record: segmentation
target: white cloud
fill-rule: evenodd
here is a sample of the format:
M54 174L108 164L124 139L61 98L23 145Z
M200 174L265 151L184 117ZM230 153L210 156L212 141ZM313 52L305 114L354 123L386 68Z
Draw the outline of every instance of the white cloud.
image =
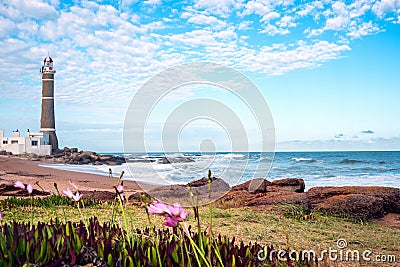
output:
M253 23L250 21L241 21L238 26L238 28L237 26L238 30L243 30L250 29L250 27L249 26Z
M209 13L223 16L227 16L230 13L236 9L240 8L242 5L243 0L221 0L217 1L213 0L196 0L194 6L194 8L199 9L204 9L208 11Z
M149 5L160 5L162 2L162 0L147 0L142 2L144 3L142 4Z
M19 18L21 19L26 17L40 19L55 19L58 14L54 6L48 4L48 3L37 0L23 1L25 0L9 0L4 2L9 5L8 9L8 13L15 18Z
M400 8L400 1L398 0L380 0L382 1L378 1L373 5L372 10L377 16L382 17L388 12L392 12L395 11Z
M276 19L280 17L280 14L274 11L273 11L271 12L270 12L262 17L261 21L268 21Z
M324 30L340 30L345 26L348 21L348 18L344 16L336 16L338 17L329 18L326 20L326 24Z
M350 31L346 34L349 36L353 38L359 38L363 36L374 34L375 34L381 31L381 30L378 26L374 25L373 24L370 20L369 22L364 22L360 25L350 25Z
M0 76L0 85L10 97L23 98L39 97L40 93L35 90L31 90L32 86L40 86L40 77L36 74L43 57L49 51L55 60L57 82L56 95L60 103L101 103L126 105L128 97L132 96L143 81L166 67L184 62L208 60L231 66L243 70L257 71L275 75L302 68L316 67L324 62L342 57L345 52L351 50L349 40L376 33L381 30L373 20L367 22L358 17L365 15L372 6L369 0L359 1L346 5L341 2L332 3L317 1L296 6L292 1L270 1L252 0L247 2L228 0L222 1L200 0L195 2L193 6L184 6L180 9L163 10L160 16L147 14L147 9L134 0L125 0L120 3L124 10L109 5L88 1L57 10L58 2L30 1L17 0L0 3L0 70L11 72L11 76L4 74ZM308 28L303 32L310 37L319 35L328 29L338 36L336 44L333 40L307 40L305 36L295 37L284 42L276 42L270 36L280 35L283 39L303 24L303 16L320 14L322 28ZM13 62L22 60L26 63L23 67L15 66ZM19 94L19 89L26 90L27 94ZM128 9L135 4L135 9Z
M0 16L0 38L5 37L9 35L13 32L16 27L14 22L6 18Z

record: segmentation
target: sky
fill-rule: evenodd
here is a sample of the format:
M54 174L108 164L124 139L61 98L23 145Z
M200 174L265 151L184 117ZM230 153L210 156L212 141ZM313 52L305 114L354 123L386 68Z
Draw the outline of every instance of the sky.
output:
M40 123L41 81L39 70L48 52L55 61L55 101L56 127L60 145L101 152L123 152L122 135L126 111L139 88L153 76L170 67L180 64L196 62L211 62L221 64L239 71L245 75L258 87L269 106L274 122L276 151L361 150L400 150L400 77L399 72L400 56L400 0L319 1L261 0L238 1L234 0L148 1L123 0L115 1L6 0L0 2L0 127L8 136L15 129L38 131ZM229 150L229 133L214 120L196 120L181 131L180 144L182 151L195 150L211 140L219 150ZM165 97L161 106L153 108L157 119L156 111L164 115L174 110L178 104L200 96L216 99L233 108L233 112L241 115L240 101L211 86L181 87ZM155 137L148 135L148 150L161 151ZM159 124L153 129L162 129L162 122L155 119Z

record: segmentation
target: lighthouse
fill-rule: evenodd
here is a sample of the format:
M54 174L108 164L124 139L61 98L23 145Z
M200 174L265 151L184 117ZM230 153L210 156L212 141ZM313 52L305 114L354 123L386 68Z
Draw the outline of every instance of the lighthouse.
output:
M40 127L40 132L47 133L49 137L49 143L52 147L53 154L58 148L58 140L56 134L55 124L54 103L54 75L56 72L53 66L53 59L49 56L44 58L43 66L42 66L40 71L42 75L42 103Z

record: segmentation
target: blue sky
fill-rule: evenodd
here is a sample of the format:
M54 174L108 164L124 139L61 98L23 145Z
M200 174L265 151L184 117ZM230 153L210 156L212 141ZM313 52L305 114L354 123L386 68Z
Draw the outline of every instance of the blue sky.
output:
M398 75L400 54L400 1L381 0L337 1L267 1L257 0L243 1L227 0L167 1L155 0L143 1L127 0L113 1L5 0L0 3L0 127L10 134L12 130L39 130L41 89L39 69L48 51L53 58L56 70L56 128L61 146L77 146L81 149L101 151L122 151L122 130L126 110L136 91L146 80L168 67L178 64L201 61L209 61L235 68L249 77L259 88L267 100L274 118L277 150L400 150L400 105L400 75ZM215 91L209 88L202 91L188 89L180 95L174 94L178 98L207 94L212 97ZM220 140L217 130L214 137L205 127L196 132L208 139ZM182 137L183 149L191 148L190 128ZM171 105L176 100L172 94L166 101Z

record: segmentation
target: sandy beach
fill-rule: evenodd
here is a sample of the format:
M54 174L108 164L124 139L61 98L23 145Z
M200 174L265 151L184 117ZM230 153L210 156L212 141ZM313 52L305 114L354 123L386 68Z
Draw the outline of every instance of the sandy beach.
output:
M114 192L113 186L116 186L118 173L113 175L116 176L112 179L106 176L61 170L39 166L45 162L33 161L27 159L10 156L0 156L0 184L14 184L14 182L19 180L26 184L31 183L35 189L42 190L34 183L38 183L46 192L50 192L52 194L57 194L54 183L57 183L59 190L65 189L69 184L69 179L78 186L79 190L86 191L109 191ZM124 181L124 190L126 195L128 196L141 190L148 185L141 184L140 187L135 181ZM9 196L0 195L0 199L3 199Z

